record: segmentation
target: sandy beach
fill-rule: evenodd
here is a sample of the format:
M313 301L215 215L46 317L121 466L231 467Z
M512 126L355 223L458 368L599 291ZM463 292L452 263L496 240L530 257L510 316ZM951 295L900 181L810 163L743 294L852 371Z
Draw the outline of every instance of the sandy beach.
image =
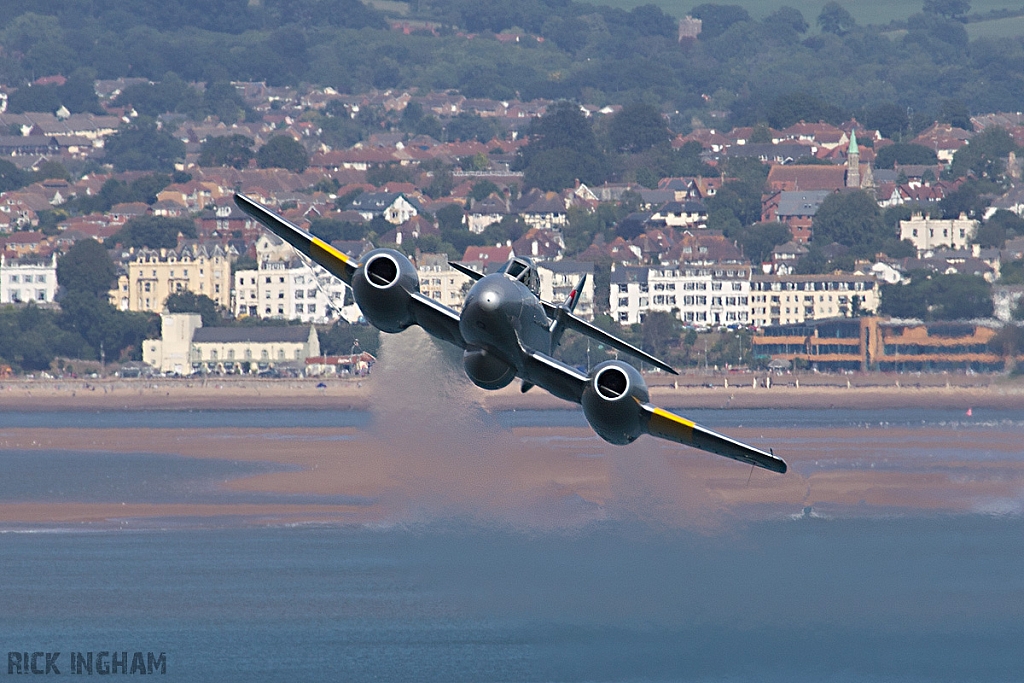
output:
M765 386L768 374L744 373L723 375L684 375L677 378L661 374L648 377L652 402L664 408L899 408L903 407L1024 409L1024 377L1007 377L999 375L927 374L788 375L770 376L770 387ZM377 378L372 376L359 379L316 379L266 380L228 377L204 379L0 380L0 410L54 410L262 408L362 409L372 404ZM573 405L536 388L522 395L518 381L502 390L490 392L478 389L465 380L466 392L486 410L537 409L574 409Z
M130 523L134 520L233 518L249 523L403 523L450 517L528 526L570 526L608 518L637 517L672 525L715 526L725 518L791 514L806 508L875 514L903 511L963 513L1016 504L1024 481L1019 433L951 427L897 428L782 429L770 426L730 428L729 435L785 455L791 470L783 477L646 437L627 447L609 446L586 428L530 427L501 430L468 408L480 404L487 410L573 407L536 390L524 396L515 386L492 394L469 387L450 405L430 399L431 387L412 388L399 399L368 380L305 381L206 380L7 382L0 389L0 407L5 410L117 410L231 408L376 409L369 428L190 428L184 412L181 428L0 428L0 450L167 454L188 458L277 463L291 470L226 480L223 489L284 496L268 503L64 502L0 501L0 524ZM909 386L905 376L899 385L824 386L810 382L774 387L678 385L654 386L652 400L670 408L876 408L926 407L982 410L1024 408L1024 385L1004 380L982 385L973 382ZM346 500L338 503L302 500L303 495ZM971 457L975 451L991 454L982 460Z

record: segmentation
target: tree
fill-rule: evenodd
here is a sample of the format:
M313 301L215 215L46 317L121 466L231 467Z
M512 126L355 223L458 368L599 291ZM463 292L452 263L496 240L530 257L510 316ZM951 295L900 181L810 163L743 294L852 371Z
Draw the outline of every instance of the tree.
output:
M935 151L924 146L910 143L898 143L877 148L874 166L881 169L893 169L897 163L901 165L938 165L938 159Z
M179 234L187 238L196 238L195 224L191 219L183 218L173 218L161 216L140 216L131 219L125 223L124 227L115 235L114 239L126 247L160 249L171 249L177 247Z
M599 152L593 130L578 106L570 102L562 101L552 106L543 117L534 120L530 126L530 143L520 149L514 166L515 170L524 170L524 186L550 190L560 190L573 185L576 180L596 184L602 182L605 176L603 155Z
M957 218L962 214L970 218L981 217L990 203L990 199L982 194L979 182L973 179L962 184L955 190L945 195L938 203L944 218L948 219Z
M875 252L887 238L891 236L883 220L877 204L874 199L861 189L828 195L819 207L813 219L814 243L826 244L836 242L850 248L856 256L873 256Z
M987 346L989 350L1003 357L1004 361L1004 370L1013 371L1016 366L1016 358L1024 349L1024 330L1018 325L1014 323L1008 323L1002 326L993 338L989 340Z
M824 5L822 10L817 19L817 23L820 29L824 32L842 35L850 31L856 24L855 20L849 12L838 3L833 0Z
M990 127L973 137L970 142L955 153L949 171L949 177L956 178L971 175L978 179L1001 184L1006 168L1005 160L1010 152L1015 152L1019 149L1011 135L1005 129L998 127Z
M475 201L480 201L487 198L492 194L497 194L501 197L501 189L493 182L485 179L475 182L472 187L469 196Z
M185 144L160 128L154 120L140 117L132 123L126 124L116 133L107 138L104 146L105 160L113 165L117 171L134 170L148 170L173 171L176 163L185 158Z
M188 290L170 294L165 303L165 307L169 313L200 313L203 327L214 327L221 323L223 318L222 313L217 303L206 295L198 294Z
M283 168L299 174L304 171L308 165L309 159L308 152L300 143L290 136L286 135L273 136L256 154L257 165L261 168Z
M999 208L993 215L989 217L979 229L975 239L983 247L990 247L1003 248L1007 238L1024 235L1024 220L1014 212Z
M990 317L993 311L990 285L979 276L963 274L941 274L924 271L916 271L910 274L910 284L883 285L881 291L880 313L894 317L915 318L926 320L951 320Z
M23 171L9 161L0 158L0 192L6 192L24 187L33 181L30 173Z
M238 134L227 136L211 137L204 141L200 149L200 154L198 162L200 166L229 166L239 169L244 169L255 156L253 149L253 140L246 136Z
M114 286L117 276L117 270L106 249L98 242L92 239L78 240L57 262L57 279L60 286L67 292L77 292L97 298L105 299L110 289Z
M792 92L775 98L768 106L766 117L769 125L778 129L782 129L801 121L824 121L834 123L838 123L845 118L844 111L816 96L803 92Z
M667 145L671 134L662 115L655 107L643 102L636 102L625 105L610 121L609 138L612 146L615 151L637 153L659 145Z
M790 29L794 31L798 34L804 34L808 30L809 26L801 12L797 9L787 6L781 6L763 20L765 24L774 27L781 27Z
M894 103L884 103L875 106L865 111L863 120L866 127L876 129L886 138L891 138L902 133L908 129L910 124L909 118L906 108ZM883 167L875 165L879 168Z
M326 355L349 355L354 349L356 353L363 351L374 355L378 354L380 342L379 330L369 325L354 325L339 319L330 329L319 333L321 352Z
M769 260L773 249L777 246L793 240L790 228L786 224L775 222L760 222L742 230L735 238L743 250L744 256L754 264L759 264Z
M923 12L937 14L950 19L962 17L970 12L971 6L969 0L924 0L923 7Z
M750 20L750 15L746 9L738 5L703 4L693 8L689 15L702 21L701 32L698 39L706 41L714 39L726 32L730 27L737 23Z

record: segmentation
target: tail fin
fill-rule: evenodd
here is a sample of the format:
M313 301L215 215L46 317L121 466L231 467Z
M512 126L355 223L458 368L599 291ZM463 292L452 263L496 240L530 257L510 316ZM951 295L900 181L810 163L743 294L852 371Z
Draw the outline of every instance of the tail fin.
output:
M583 289L587 276L588 275L584 274L562 304L558 306L555 319L550 328L551 342L552 351L560 344L560 340L566 328L566 320L571 317L581 297Z

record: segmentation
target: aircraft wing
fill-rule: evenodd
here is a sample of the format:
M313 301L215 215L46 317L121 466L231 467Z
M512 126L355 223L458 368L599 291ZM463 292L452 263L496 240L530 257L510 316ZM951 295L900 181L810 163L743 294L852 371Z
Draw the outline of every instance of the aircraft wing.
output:
M671 366L636 347L593 325L576 316L565 308L541 301L550 320L556 321L566 328L577 332L617 350L631 355L672 374L678 374Z
M783 460L769 453L724 436L675 414L648 404L639 404L647 420L646 432L654 436L679 443L780 473L785 473L788 467Z
M636 405L643 431L653 436L726 457L776 472L785 473L788 467L783 460L770 453L742 443L653 405L637 401ZM540 386L559 398L581 404L583 393L588 381L586 374L542 353L523 349L525 361L524 379Z
M254 200L240 193L235 193L234 200L237 206L244 212L265 226L285 241L349 285L358 266L358 262L339 251L324 241L293 224Z
M239 208L265 226L300 252L325 268L349 285L360 264L322 240L293 224L252 199L236 192L234 199ZM416 323L431 335L462 348L466 346L459 330L459 315L451 309L417 292L409 292L413 303L412 310Z

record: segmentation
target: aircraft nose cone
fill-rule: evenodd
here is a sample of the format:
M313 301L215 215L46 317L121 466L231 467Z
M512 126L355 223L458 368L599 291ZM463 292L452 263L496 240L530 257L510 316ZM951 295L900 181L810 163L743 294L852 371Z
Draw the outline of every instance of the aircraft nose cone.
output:
M492 289L482 293L479 300L481 308L489 312L495 311L500 306L501 298L500 293Z

